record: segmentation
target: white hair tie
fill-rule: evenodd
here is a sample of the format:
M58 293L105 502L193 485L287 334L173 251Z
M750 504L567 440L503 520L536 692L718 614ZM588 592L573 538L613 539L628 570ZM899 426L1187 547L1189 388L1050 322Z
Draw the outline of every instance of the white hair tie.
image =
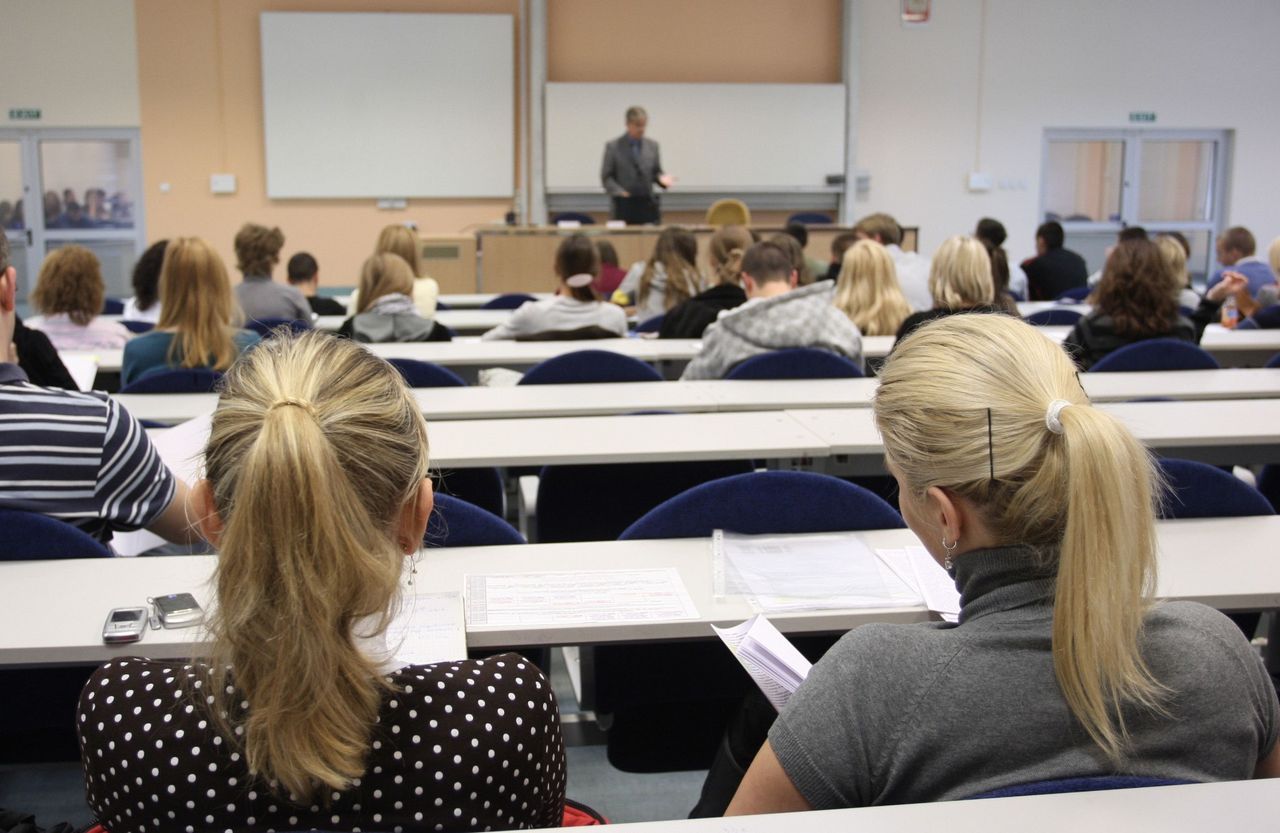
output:
M1061 420L1061 412L1073 403L1062 399L1055 399L1048 406L1045 419L1045 424L1049 431L1061 435L1064 429Z
M581 288L589 286L595 279L593 275L586 273L579 273L570 276L565 279L565 284L572 288Z

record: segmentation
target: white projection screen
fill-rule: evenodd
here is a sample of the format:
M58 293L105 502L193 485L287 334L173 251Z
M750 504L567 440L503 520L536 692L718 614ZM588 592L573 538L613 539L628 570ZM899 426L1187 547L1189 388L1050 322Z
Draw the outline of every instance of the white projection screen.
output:
M512 16L493 14L273 13L261 14L263 101L268 198L511 197L514 189L514 40Z

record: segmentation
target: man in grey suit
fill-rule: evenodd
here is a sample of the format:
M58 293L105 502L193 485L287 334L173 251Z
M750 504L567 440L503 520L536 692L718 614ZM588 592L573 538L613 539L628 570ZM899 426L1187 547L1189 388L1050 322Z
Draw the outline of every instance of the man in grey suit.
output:
M623 220L629 224L655 224L660 222L658 197L654 192L654 183L668 189L674 182L674 178L663 173L660 161L658 143L644 137L648 113L642 108L634 105L626 111L626 133L606 144L601 176L604 187L612 198L613 218Z

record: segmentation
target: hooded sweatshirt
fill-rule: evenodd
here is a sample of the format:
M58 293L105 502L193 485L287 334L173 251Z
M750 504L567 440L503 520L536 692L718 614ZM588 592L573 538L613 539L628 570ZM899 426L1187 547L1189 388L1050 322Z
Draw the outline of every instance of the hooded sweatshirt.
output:
M681 379L719 379L743 361L756 355L790 348L812 348L830 351L861 364L861 335L857 327L833 304L835 285L824 281L770 298L750 300L741 306L723 313L704 332L702 350L686 367Z
M411 298L402 294L392 293L377 299L366 311L355 316L352 320L352 332L354 340L366 343L411 342L428 340L435 324L432 319L422 317Z

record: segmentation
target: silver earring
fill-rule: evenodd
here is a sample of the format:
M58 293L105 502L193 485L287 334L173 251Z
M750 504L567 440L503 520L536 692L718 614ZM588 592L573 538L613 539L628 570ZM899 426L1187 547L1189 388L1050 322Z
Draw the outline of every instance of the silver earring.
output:
M958 537L948 546L944 535L941 540L941 544L946 552L944 559L944 568L950 571L953 566L952 554L958 546Z
M411 588L415 586L415 582L417 570L417 550L406 554L410 561L410 574L406 585Z

